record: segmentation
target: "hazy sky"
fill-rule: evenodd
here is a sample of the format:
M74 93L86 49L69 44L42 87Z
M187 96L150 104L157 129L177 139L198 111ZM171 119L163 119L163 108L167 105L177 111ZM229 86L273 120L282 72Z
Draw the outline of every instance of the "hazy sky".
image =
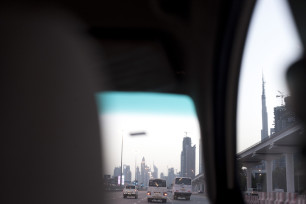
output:
M275 96L279 94L278 91L288 94L287 88L285 82L285 73L289 65L301 55L302 50L302 46L294 26L291 14L286 1L282 0L259 0L256 5L246 42L242 64L239 89L237 131L238 129L238 152L243 150L255 143L260 141L262 124L261 115L262 73L266 82L266 96L268 116L268 123L269 129L273 128L274 118L273 108L277 106L281 105L281 99Z
M123 164L131 165L132 177L134 180L135 164L139 167L143 156L145 157L146 163L153 171L153 163L159 170L158 177L162 171L166 176L168 172L167 168L173 168L178 172L180 171L180 156L182 149L182 144L183 138L186 134L192 138L192 144L196 146L196 173L198 173L198 162L199 156L198 152L199 136L200 135L198 122L196 116L193 104L189 97L182 95L167 94L147 93L139 93L108 92L98 95L98 101L102 102L99 110L105 143L104 147L106 158L106 164L105 173L113 175L114 167L120 166L121 152L121 139L123 135ZM146 132L146 136L129 136L133 132L142 132Z
M167 176L167 169L172 167L179 172L180 168L180 155L182 148L182 141L186 131L192 139L192 144L196 144L196 173L198 173L199 145L199 127L192 102L189 97L171 95L167 97L162 94L145 94L137 93L130 95L126 93L98 95L99 101L103 100L103 109L99 102L101 123L103 125L104 147L106 158L105 173L113 175L114 167L120 166L121 141L122 135L124 140L123 153L123 164L131 165L132 179L134 179L135 162L138 167L144 155L147 165L152 168L154 163L159 169L158 175L162 172ZM269 128L273 128L273 107L281 105L281 99L276 97L279 91L288 94L285 82L284 74L289 65L302 54L302 46L295 29L286 1L282 0L258 0L254 13L247 39L242 63L239 90L237 122L238 152L260 141L261 135L261 109L262 73L266 82L266 96ZM130 132L145 131L148 135L133 137L129 136Z

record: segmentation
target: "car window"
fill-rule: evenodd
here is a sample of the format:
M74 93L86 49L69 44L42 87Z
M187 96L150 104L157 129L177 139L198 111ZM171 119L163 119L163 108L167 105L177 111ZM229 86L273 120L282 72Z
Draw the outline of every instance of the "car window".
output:
M152 187L166 187L166 181L164 180L150 180L149 182L149 186Z
M269 1L259 0L255 7L248 33L242 61L239 86L237 130L238 134L237 145L238 171L238 177L241 189L247 196L253 196L258 200L293 199L296 194L304 188L299 181L299 176L305 176L304 171L299 166L299 161L297 151L298 143L297 139L301 128L295 115L290 108L290 96L285 81L285 75L289 65L299 58L302 54L303 49L287 1L282 0L278 1ZM251 197L245 197L246 202L250 201Z
M140 191L144 191L150 186L161 186L170 188L176 177L185 176L195 180L193 187L195 192L205 192L204 185L204 177L200 142L200 132L199 125L194 105L192 100L188 95L145 92L101 92L96 95L98 105L102 139L104 152L104 166L105 188L109 191L116 191L122 188L122 185L131 184L135 185ZM149 182L150 179L164 179L162 180L153 180ZM139 196L147 196L140 193Z
M185 178L176 178L175 180L175 184L180 184L191 185L191 179Z

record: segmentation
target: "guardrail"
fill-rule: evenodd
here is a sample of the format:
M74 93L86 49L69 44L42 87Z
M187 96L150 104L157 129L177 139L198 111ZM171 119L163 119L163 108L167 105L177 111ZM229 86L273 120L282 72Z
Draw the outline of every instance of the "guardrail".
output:
M244 199L246 204L306 204L306 195L299 195L296 193L276 192L259 192L256 194L249 195L245 194Z

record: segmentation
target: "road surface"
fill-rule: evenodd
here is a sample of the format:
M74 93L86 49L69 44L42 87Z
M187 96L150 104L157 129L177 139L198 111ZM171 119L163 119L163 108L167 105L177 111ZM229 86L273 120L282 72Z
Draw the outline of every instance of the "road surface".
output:
M121 191L117 192L108 192L104 195L106 195L105 201L110 204L148 204L147 198L146 195L146 191L139 191L138 195L138 199L134 199L134 197L129 197L125 199L124 199ZM200 194L192 195L190 200L189 201L184 199L174 200L173 200L170 191L169 193L167 203L174 204L209 204L208 198L202 194ZM161 201L158 201L154 202L153 200L152 204L157 203L161 203Z

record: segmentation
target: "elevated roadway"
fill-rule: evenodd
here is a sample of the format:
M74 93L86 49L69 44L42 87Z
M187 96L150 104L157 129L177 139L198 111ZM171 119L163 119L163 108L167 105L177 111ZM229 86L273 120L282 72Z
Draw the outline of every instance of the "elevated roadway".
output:
M296 124L277 133L273 134L269 137L238 153L237 158L238 162L242 163L247 169L247 188L251 188L251 176L252 170L255 170L254 167L263 164L265 167L267 186L267 191L272 193L272 168L273 160L281 158L281 156L285 156L286 168L286 174L287 192L294 192L294 159L293 155L298 151L299 143L299 138L303 130L299 124Z

